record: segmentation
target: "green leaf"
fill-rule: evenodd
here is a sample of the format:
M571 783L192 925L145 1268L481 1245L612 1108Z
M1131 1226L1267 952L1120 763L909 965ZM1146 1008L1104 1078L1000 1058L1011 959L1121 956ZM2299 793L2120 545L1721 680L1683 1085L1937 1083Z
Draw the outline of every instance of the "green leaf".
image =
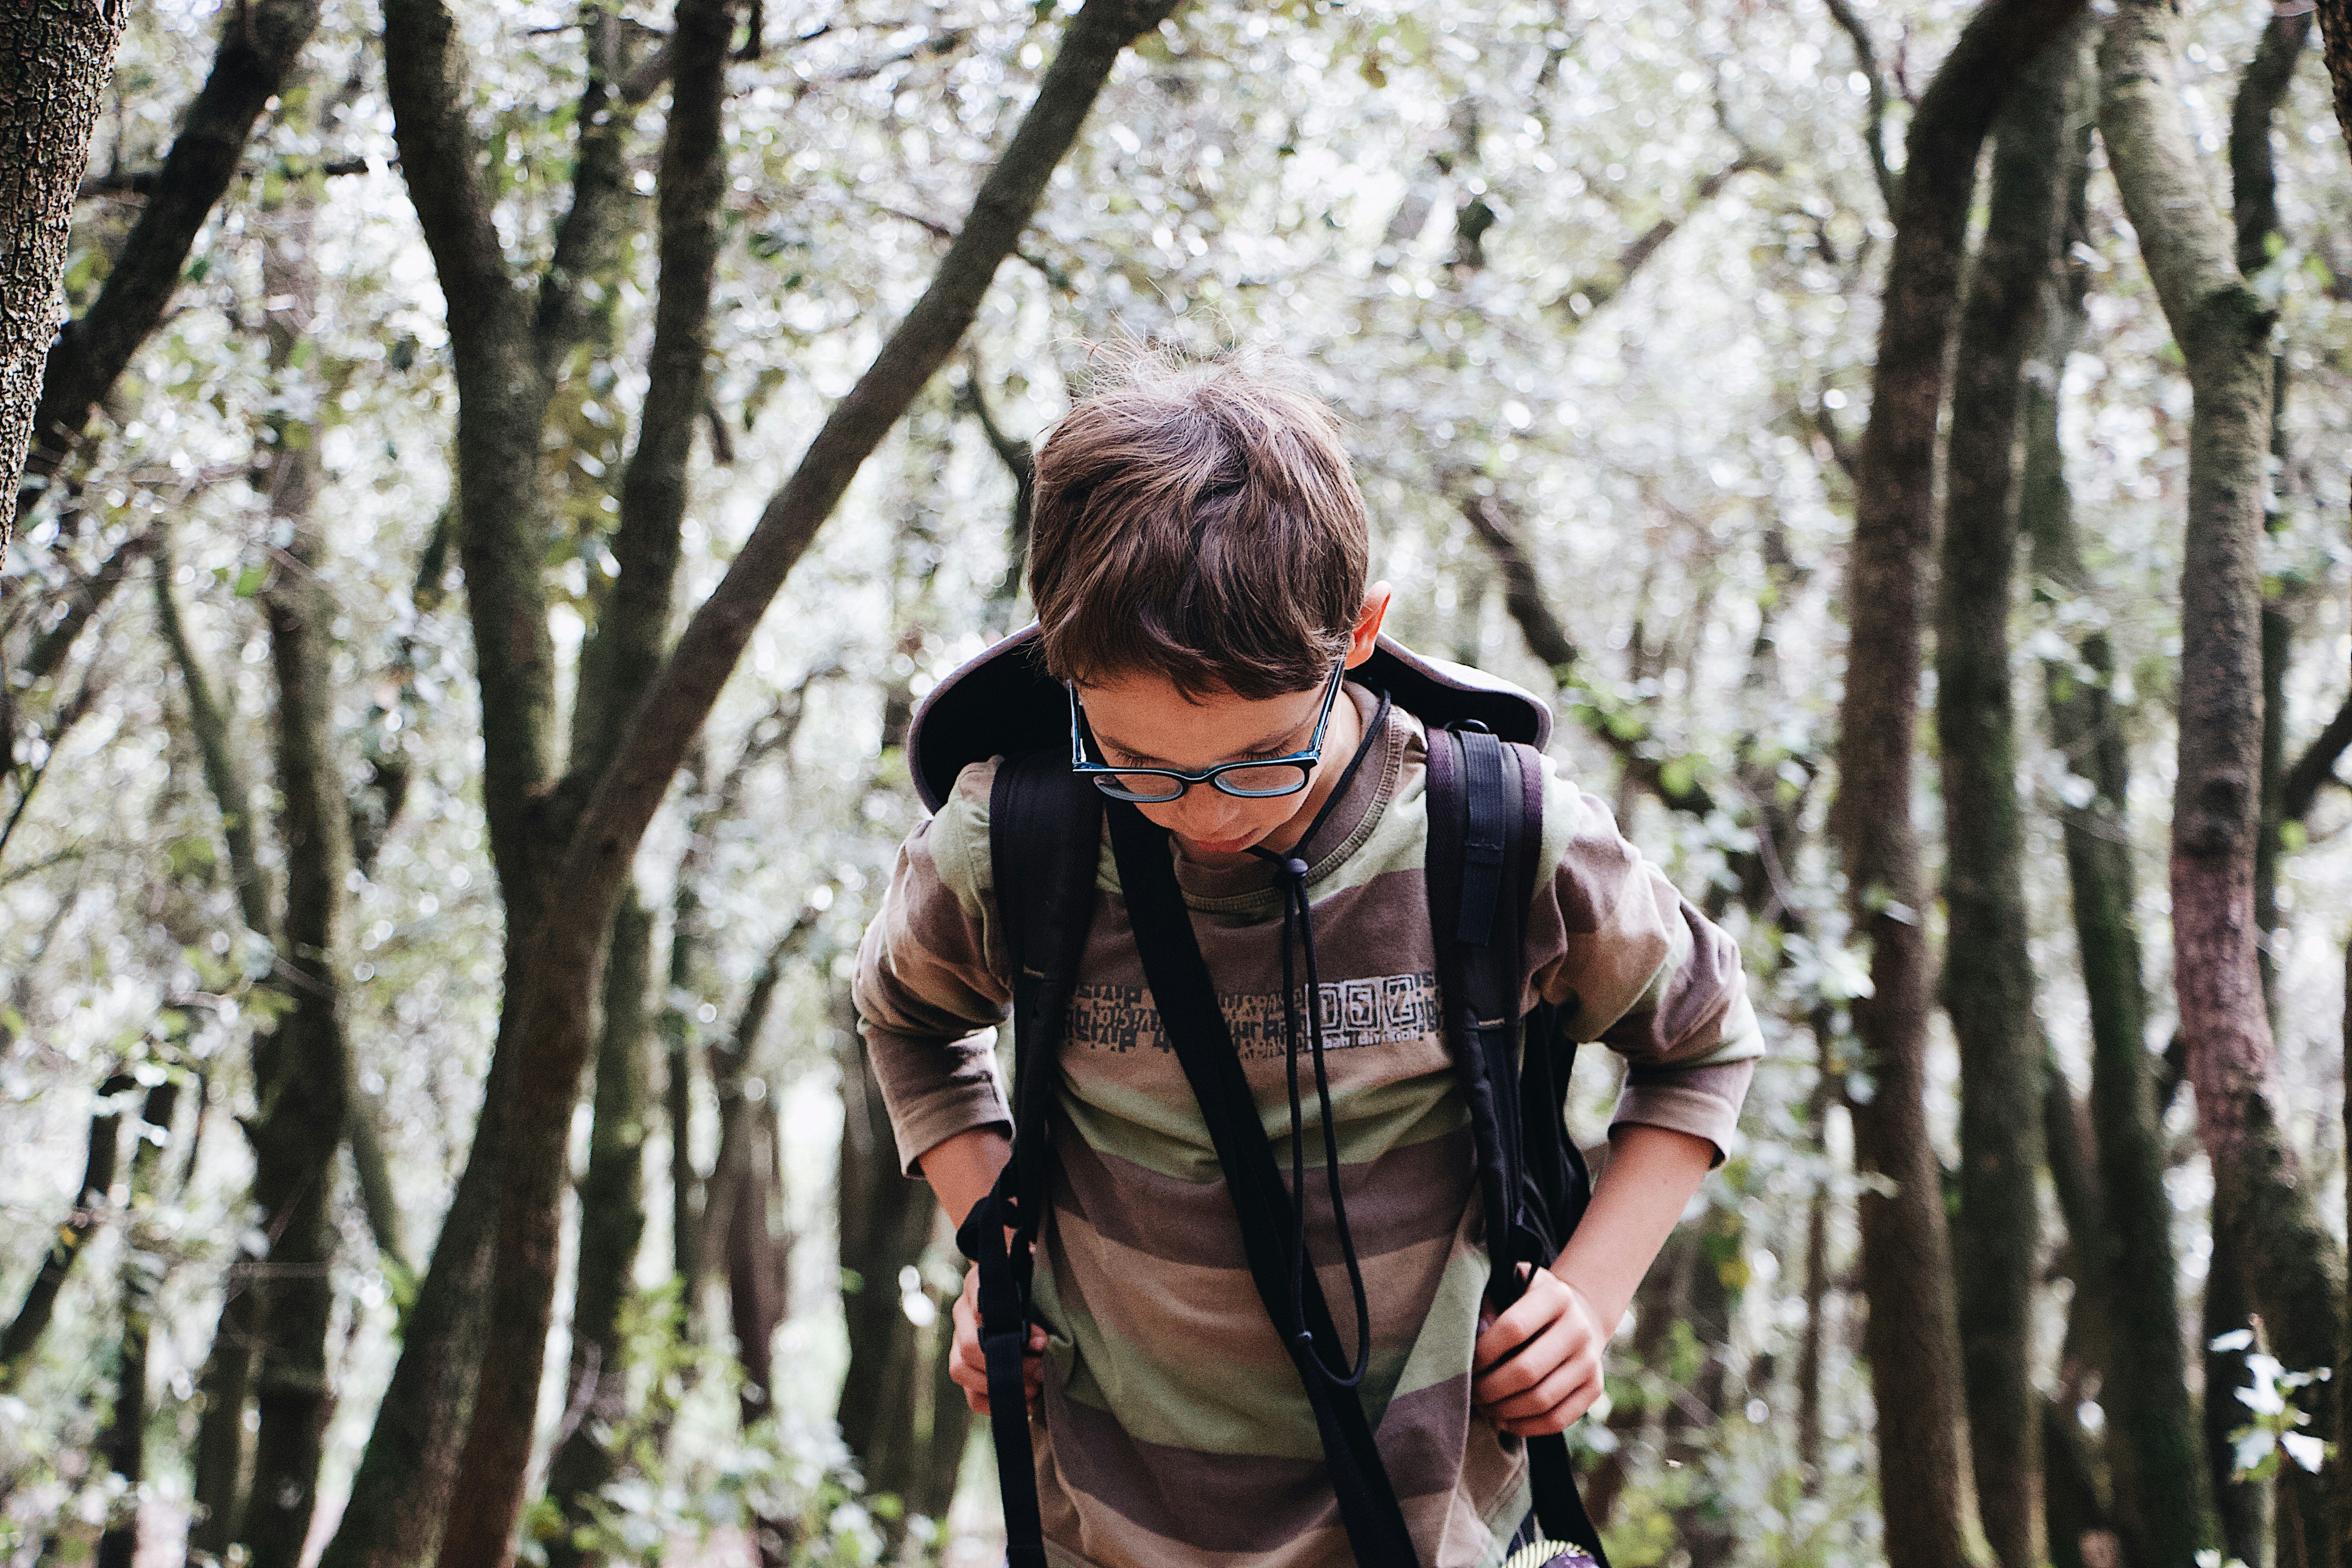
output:
M239 574L235 584L234 592L236 596L242 599L253 598L262 588L267 582L267 571L258 563L247 566Z

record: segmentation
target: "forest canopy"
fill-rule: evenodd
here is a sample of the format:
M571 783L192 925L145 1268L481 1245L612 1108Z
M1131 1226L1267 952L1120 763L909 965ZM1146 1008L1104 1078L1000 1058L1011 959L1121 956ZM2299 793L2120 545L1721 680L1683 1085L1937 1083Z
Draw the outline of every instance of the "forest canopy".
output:
M404 1563L1001 1562L992 1454L944 1368L961 1261L929 1190L903 1176L848 996L856 947L920 809L903 749L914 709L949 671L1021 625L1033 451L1092 379L1133 348L1286 355L1340 415L1402 644L1515 680L1554 706L1553 755L1739 944L1768 1045L1732 1149L1642 1289L1572 1448L1614 1564L2352 1564L2344 1346L2352 616L2352 54L2346 6L1917 0L1744 3L1045 0L826 7L762 0L166 0L84 54L93 110L56 277L28 299L63 325L8 417L29 433L0 621L0 1562ZM1585 1053L1569 1127L1601 1154L1617 1063Z

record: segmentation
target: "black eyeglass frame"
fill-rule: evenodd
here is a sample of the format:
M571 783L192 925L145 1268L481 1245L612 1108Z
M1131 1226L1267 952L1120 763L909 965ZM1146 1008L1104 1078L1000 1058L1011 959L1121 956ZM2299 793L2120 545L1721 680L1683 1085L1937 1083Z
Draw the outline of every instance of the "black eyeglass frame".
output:
M1072 772L1090 777L1097 789L1111 798L1136 804L1165 804L1181 798L1192 785L1205 783L1232 796L1247 799L1280 798L1303 792L1310 783L1314 767L1319 763L1328 721L1345 679L1346 658L1336 660L1307 748L1283 756L1227 762L1199 772L1151 767L1117 766L1087 760L1085 742L1089 732L1075 683L1065 682L1071 706ZM1289 765L1297 768L1297 782L1277 790L1246 790L1226 783L1224 775L1244 769L1264 769ZM1177 780L1180 787L1165 795L1141 795L1116 785L1113 775L1141 774Z

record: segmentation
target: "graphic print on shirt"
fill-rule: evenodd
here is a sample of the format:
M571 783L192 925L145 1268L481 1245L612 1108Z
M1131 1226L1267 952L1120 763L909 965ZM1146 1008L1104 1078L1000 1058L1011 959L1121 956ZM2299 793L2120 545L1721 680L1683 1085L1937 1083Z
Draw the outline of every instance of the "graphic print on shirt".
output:
M1442 1026L1434 972L1426 971L1348 979L1321 984L1319 1015L1326 1051L1418 1041L1439 1034ZM1173 1051L1147 987L1133 984L1089 984L1076 987L1071 998L1067 1038L1072 1047L1125 1053L1141 1047ZM1280 992L1219 994L1218 1001L1239 1057L1245 1061L1278 1058L1285 1054L1286 1011ZM1292 1005L1303 1025L1307 1014L1307 989L1297 985Z

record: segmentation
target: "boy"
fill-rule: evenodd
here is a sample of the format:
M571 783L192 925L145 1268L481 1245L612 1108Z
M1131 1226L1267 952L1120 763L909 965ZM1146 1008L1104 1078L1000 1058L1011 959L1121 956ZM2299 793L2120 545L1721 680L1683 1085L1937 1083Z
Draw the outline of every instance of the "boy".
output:
M1618 834L1606 806L1547 772L1538 874L1524 941L1528 997L1571 1005L1577 1037L1603 1040L1629 1060L1606 1170L1572 1238L1499 1318L1481 1317L1488 1268L1469 1121L1436 1006L1425 878L1424 730L1414 717L1344 677L1381 649L1389 584L1367 584L1368 518L1328 409L1274 374L1220 364L1136 369L1080 402L1038 453L1029 582L1039 619L1031 651L1070 691L1071 743L1082 768L1170 836L1177 880L1260 1113L1286 1171L1302 1147L1333 1151L1305 1167L1305 1247L1344 1342L1319 1353L1343 1377L1349 1365L1422 1563L1463 1568L1496 1562L1522 1533L1530 1500L1523 1438L1565 1429L1601 1394L1601 1351L1685 1202L1723 1152L1761 1045L1731 938L1705 921ZM1208 1561L1303 1568L1351 1561L1307 1394L1244 1262L1224 1177L1195 1097L1160 1026L1108 852L1058 1058L1049 1209L1037 1240L1027 1381L1046 1555L1057 1564L1152 1565ZM966 766L936 816L909 837L860 953L855 999L902 1157L960 1223L1008 1161L1011 1119L983 1032L1004 1021L1011 993L987 835L993 761ZM1306 955L1322 993L1371 996L1368 1026L1341 1028L1317 1006L1312 1090L1302 1097L1288 876L1305 888ZM970 1275L956 1308L952 1374L977 1410L988 1393Z

